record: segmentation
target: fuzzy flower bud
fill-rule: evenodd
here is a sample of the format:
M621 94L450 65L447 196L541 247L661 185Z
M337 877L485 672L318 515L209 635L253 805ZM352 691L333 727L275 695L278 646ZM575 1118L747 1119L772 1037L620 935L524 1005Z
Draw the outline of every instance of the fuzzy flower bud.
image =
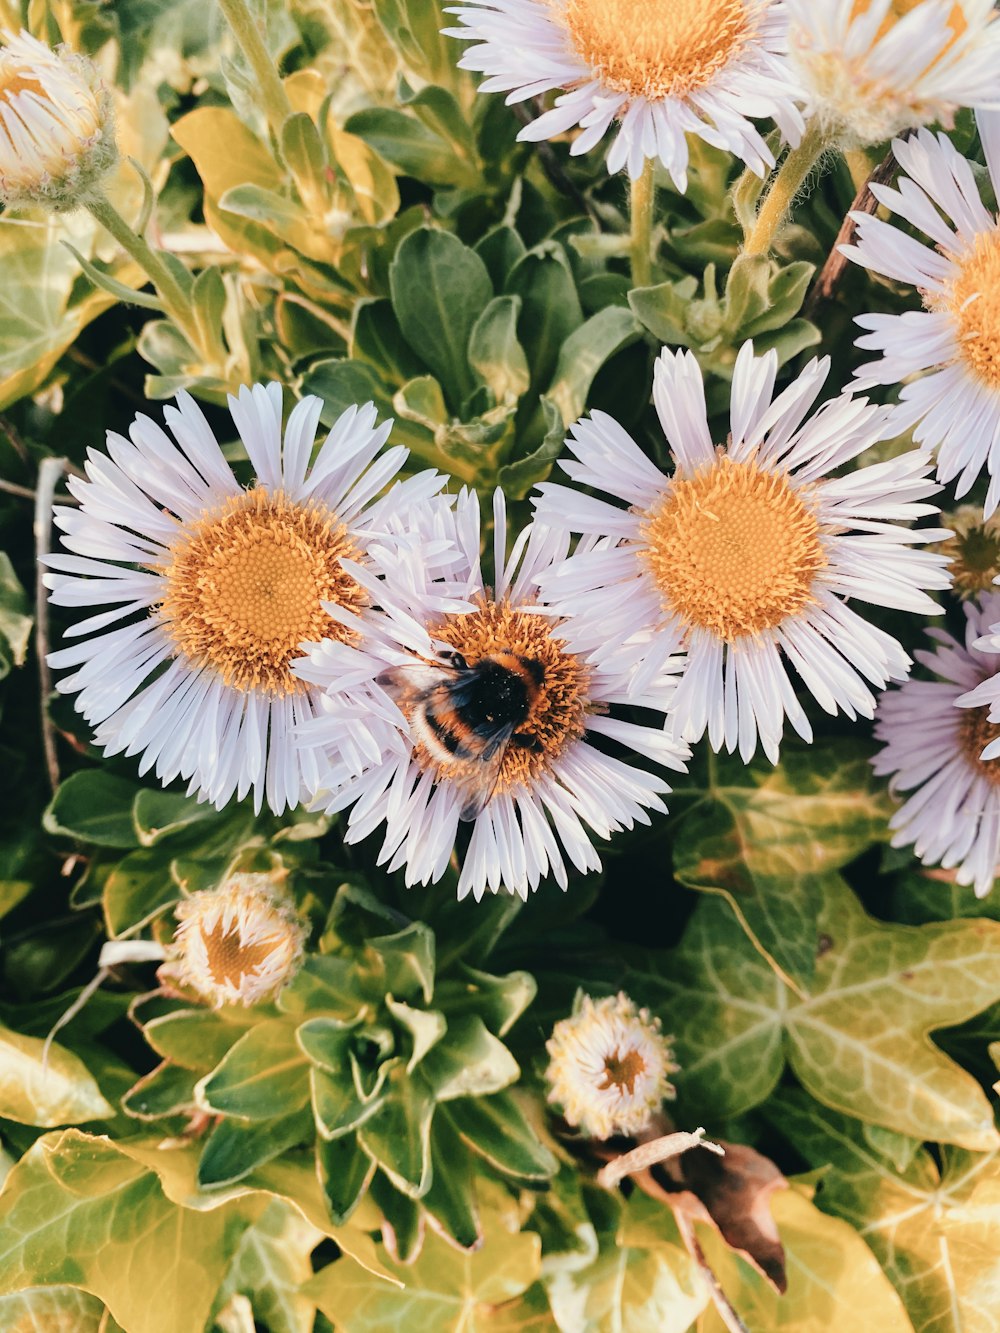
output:
M950 558L952 562L949 569L953 582L953 590L963 599L993 590L994 583L1000 575L1000 512L984 519L982 507L976 504L961 506L953 512L942 514L942 523L953 535L939 547L939 553Z
M665 1098L675 1096L667 1075L679 1068L672 1060L668 1038L662 1035L659 1022L645 1009L640 1009L623 993L596 1001L578 991L572 1016L557 1023L546 1048L551 1058L545 1077L551 1088L547 1100L560 1106L566 1122L594 1138L605 1139L615 1134L634 1135L645 1129Z
M19 35L3 32L4 44L0 49L0 198L8 206L36 203L62 212L77 207L118 160L111 98L90 60L63 47L53 50L23 30Z
M216 1006L234 1002L248 1006L273 997L295 972L301 958L305 932L291 902L277 890L271 877L265 874L233 874L219 889L196 893L175 908L179 922L168 955L167 972L178 983L190 986Z

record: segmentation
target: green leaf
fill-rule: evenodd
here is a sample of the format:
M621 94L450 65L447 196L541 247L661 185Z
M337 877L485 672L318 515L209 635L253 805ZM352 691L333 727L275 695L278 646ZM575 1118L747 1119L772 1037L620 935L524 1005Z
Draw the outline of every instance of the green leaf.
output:
M531 372L531 391L537 393L552 381L563 342L583 323L583 316L570 265L562 246L554 242L544 242L525 254L510 271L506 285L506 293L521 298L521 312L518 324L518 337L525 350Z
M158 790L144 788L136 794L133 805L133 820L138 838L143 847L154 846L163 839L192 826L207 822L220 821L225 817L210 804L184 795Z
M505 1091L483 1098L460 1098L440 1109L451 1127L469 1147L502 1173L526 1181L540 1181L548 1179L559 1168L556 1159L538 1139L514 1094Z
M723 903L705 899L695 911L680 947L670 955L648 956L629 980L629 989L657 1008L676 1038L677 1086L687 1109L716 1119L740 1113L762 1102L776 1086L786 1059L805 1088L822 1103L905 1135L986 1151L1000 1145L991 1107L978 1082L930 1042L928 1030L958 1024L1000 998L1000 922L962 921L919 927L884 925L867 916L847 886L830 876L818 922L822 945L810 996L800 999L753 949Z
M308 1063L295 1043L295 1030L288 1022L267 1020L248 1030L227 1053L220 1065L197 1085L197 1098L204 1109L249 1120L263 1120L292 1113L307 1102L309 1097Z
M275 1198L258 1218L242 1233L228 1273L219 1293L220 1305L237 1292L249 1298L257 1321L271 1333L312 1333L315 1316L314 1303L301 1294L300 1287L313 1276L309 1254L322 1237L322 1233L305 1221L296 1210L281 1200Z
M143 308L160 312L164 309L162 301L153 293L141 292L119 281L84 257L76 247L64 239L63 244L79 265L86 276L95 287L109 295L117 302L125 302Z
M335 1225L344 1225L366 1192L376 1169L375 1164L359 1146L355 1136L350 1135L330 1140L318 1139L316 1147L318 1171L330 1215Z
M569 335L563 343L547 395L558 408L567 429L583 414L591 386L598 371L616 353L640 338L643 327L631 312L618 306L609 306L594 315Z
M157 1175L121 1153L111 1141L72 1130L46 1135L35 1143L10 1173L0 1200L0 1294L35 1286L75 1286L101 1299L128 1333L177 1333L177 1293L183 1293L185 1321L192 1330L204 1328L230 1259L229 1249L241 1230L238 1214L231 1206L206 1213L180 1208L167 1199Z
M89 769L72 773L59 787L43 815L43 826L49 833L71 837L100 846L123 849L136 848L138 841L132 819L132 806L139 789L135 783L100 769Z
M34 622L30 614L28 597L16 574L9 558L5 552L0 551L0 678L7 674L7 661L16 666L22 666L25 660L32 627Z
M394 1061L384 1066L388 1074L375 1112L358 1127L358 1142L397 1188L410 1197L418 1198L429 1188L431 1171L430 1130L435 1107L434 1099L418 1075L410 1078L401 1062Z
M405 338L443 385L453 408L457 409L476 387L467 352L473 326L494 293L484 262L452 234L431 228L420 228L402 241L389 272L393 305Z
M246 1124L230 1119L222 1119L213 1128L206 1141L198 1162L198 1184L208 1189L229 1185L243 1179L262 1165L272 1160L291 1147L306 1141L311 1137L311 1122L307 1113L299 1113L282 1119Z
M434 1125L431 1141L432 1175L431 1186L420 1202L437 1229L464 1249L477 1248L483 1240L474 1196L475 1165L471 1152L440 1116Z
M350 355L355 360L368 363L387 384L402 384L423 374L425 367L404 338L390 301L385 299L359 301L355 307L351 334Z
M158 1055L186 1068L200 1072L206 1072L215 1068L244 1033L253 1020L245 1010L230 1007L219 1010L175 1008L172 1012L148 1014L134 1010L133 1016L142 1028L145 1040Z
M865 1242L852 1227L819 1211L797 1187L774 1194L770 1205L785 1250L788 1288L783 1296L704 1228L699 1235L710 1266L751 1333L812 1333L820 1329L877 1329L881 1333L913 1333L902 1302ZM725 1333L726 1326L712 1307L697 1324L698 1333Z
M421 922L414 922L395 934L371 938L369 944L380 956L383 963L385 988L397 998L412 999L422 996L425 1003L430 1003L434 989L435 961L435 941L433 932Z
M142 1120L154 1120L164 1116L174 1115L195 1109L194 1087L197 1079L197 1073L169 1063L163 1062L134 1085L121 1101L126 1114Z
M349 117L345 127L349 132L359 136L386 160L404 174L433 186L467 188L477 186L479 179L478 171L455 153L453 145L415 117L395 108L367 107Z
M967 1333L992 1329L1000 1302L1000 1155L979 1155L947 1148L941 1151L940 1166L929 1152L921 1147L908 1167L900 1172L869 1147L858 1122L816 1105L800 1095L782 1094L767 1112L795 1142L800 1155L824 1170L815 1200L824 1211L844 1219L861 1232L904 1301L916 1333Z
M379 1108L382 1099L379 1095L381 1080L367 1096L358 1088L354 1073L354 1061L346 1061L342 1069L334 1075L314 1067L310 1072L311 1096L317 1131L323 1139L334 1140L355 1130Z
M122 858L112 869L105 883L102 898L109 935L115 936L154 919L168 906L180 900L182 893L172 871L171 857L160 850L142 848Z
M438 1103L460 1097L488 1096L516 1082L520 1075L519 1066L505 1045L487 1029L481 1018L475 1015L449 1019L446 1037L437 1043L423 1061L422 1072Z
M500 225L490 230L474 247L485 263L496 291L504 290L511 270L526 252L526 247L518 232L512 226Z
M684 885L721 894L730 904L753 942L786 980L803 992L808 991L816 964L818 945L817 917L823 898L823 874L845 865L877 839L884 838L892 806L883 785L874 778L867 746L855 741L826 740L823 745L801 750L786 747L779 766L760 759L746 766L735 756L709 755L703 795L678 821L674 851L674 874Z
M669 346L692 346L692 341L687 331L687 318L689 306L698 289L698 280L690 275L678 281L668 281L655 286L630 290L628 294L629 305L634 313L659 342Z
M405 1030L409 1037L412 1049L407 1064L407 1072L412 1073L430 1051L435 1048L445 1034L448 1026L443 1014L438 1011L415 1008L402 1001L396 1001L391 995L387 995L385 1001L386 1007L399 1026Z
M536 1280L540 1271L540 1244L538 1236L509 1229L507 1218L494 1215L484 1216L485 1239L481 1249L472 1254L460 1252L432 1233L427 1236L418 1259L405 1267L387 1258L384 1265L406 1285L401 1290L371 1276L352 1261L341 1259L324 1269L305 1285L304 1291L343 1333L384 1333L385 1329L432 1330L436 1333L486 1333L492 1326L493 1309L515 1299Z
M471 332L469 347L469 361L484 383L492 392L497 402L515 401L527 392L530 382L530 373L524 350L517 338L516 330L521 304L520 298L512 296L499 296L490 301L481 314Z
M43 1060L44 1042L0 1026L0 1116L25 1124L46 1128L113 1117L115 1113L82 1060L70 1051L54 1043L50 1046L47 1061Z

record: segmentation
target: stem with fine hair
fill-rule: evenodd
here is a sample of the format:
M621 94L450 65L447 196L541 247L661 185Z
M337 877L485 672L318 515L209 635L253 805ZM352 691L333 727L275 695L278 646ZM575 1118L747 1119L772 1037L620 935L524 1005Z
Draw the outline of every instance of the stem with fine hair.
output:
M642 174L631 182L631 262L633 287L645 287L652 284L652 233L655 192L653 159L647 159Z
M36 613L35 642L40 684L40 716L45 764L50 787L54 793L59 784L60 776L54 728L48 712L49 698L53 690L52 676L47 660L49 648L48 623L48 596L43 580L46 568L43 562L51 548L52 508L56 489L65 469L65 459L48 457L41 462L36 483L33 534L35 543L36 567L35 609Z
M185 335L192 346L211 362L214 358L203 345L203 339L194 317L190 300L167 265L146 241L132 229L106 196L98 193L87 200L86 206L91 214L112 236L143 270L154 285L166 312Z
M257 81L269 127L279 145L282 127L294 112L274 62L268 50L259 24L244 0L219 0L219 5L245 58L250 66Z
M748 256L765 255L770 251L804 182L821 157L827 145L826 140L818 124L814 121L808 126L798 147L789 151L773 179L770 187L758 211L755 222L746 241L743 253Z

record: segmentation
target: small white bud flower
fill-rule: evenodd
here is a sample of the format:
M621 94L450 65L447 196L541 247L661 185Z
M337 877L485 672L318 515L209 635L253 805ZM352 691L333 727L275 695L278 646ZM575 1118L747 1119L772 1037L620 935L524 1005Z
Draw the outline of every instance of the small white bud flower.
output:
M0 198L8 206L36 203L62 212L78 206L118 160L111 98L90 60L63 47L53 50L23 30L19 35L3 32L4 45L0 47Z
M240 873L230 876L219 889L196 893L175 908L179 923L168 953L167 974L178 983L189 986L217 1006L233 1002L248 1006L273 997L299 966L305 933L291 902L276 889L272 878L265 874Z
M669 1040L662 1035L659 1020L652 1017L647 1009L640 1009L623 993L596 1001L579 991L572 1016L557 1023L546 1048L551 1058L546 1074L550 1089L547 1100L560 1106L566 1122L594 1138L605 1139L615 1134L634 1135L645 1129L665 1098L675 1095L667 1076L679 1067L672 1061Z

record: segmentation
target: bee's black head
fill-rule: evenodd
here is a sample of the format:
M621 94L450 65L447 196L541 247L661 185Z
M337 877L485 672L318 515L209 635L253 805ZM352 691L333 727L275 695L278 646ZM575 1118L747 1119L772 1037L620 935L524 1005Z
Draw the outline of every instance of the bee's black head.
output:
M496 661L484 658L474 669L474 676L464 692L463 715L471 726L499 727L520 725L528 715L530 704L528 685L521 674Z

